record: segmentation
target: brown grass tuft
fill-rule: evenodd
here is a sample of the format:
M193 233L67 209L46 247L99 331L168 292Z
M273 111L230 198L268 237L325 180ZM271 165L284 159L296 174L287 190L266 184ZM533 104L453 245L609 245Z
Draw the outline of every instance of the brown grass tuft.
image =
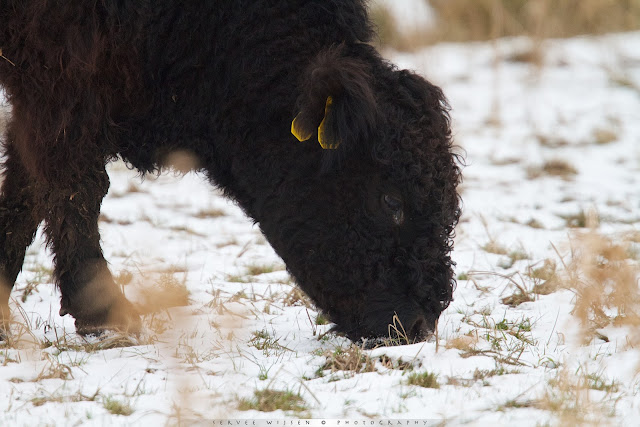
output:
M374 362L359 346L353 344L346 349L342 348L338 348L332 352L324 353L327 359L325 363L321 368L322 371L329 370L333 373L339 371L349 371L354 373L373 372L375 371Z
M470 351L477 348L478 340L477 334L471 333L471 334L455 337L448 340L444 346L448 349L455 349L465 351Z
M412 373L408 376L407 381L407 385L414 385L419 386L424 388L428 388L439 389L440 385L438 381L438 375L434 373L426 371L421 373Z
M291 290L286 295L283 300L283 303L287 306L303 306L309 308L314 308L314 305L310 298L297 286L293 286Z
M547 161L542 165L538 167L531 167L527 169L527 177L530 179L535 179L544 176L560 177L567 180L578 174L577 169L572 165L566 161L561 159L553 159L548 161Z
M559 287L557 276L557 265L555 261L549 259L545 259L543 265L537 268L530 268L528 274L530 278L534 280L534 285L532 292L539 295L548 295L556 291Z
M493 240L491 240L481 248L483 249L483 250L489 253L500 255L507 255L508 251L504 246L497 242Z

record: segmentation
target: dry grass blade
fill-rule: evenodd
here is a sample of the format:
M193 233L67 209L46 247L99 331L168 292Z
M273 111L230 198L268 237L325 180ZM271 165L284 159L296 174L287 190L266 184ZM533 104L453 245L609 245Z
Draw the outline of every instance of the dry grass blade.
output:
M283 299L283 303L287 306L302 306L313 309L314 307L313 303L309 297L297 286L293 286L292 288Z
M460 357L465 358L476 356L485 356L490 357L500 364L507 364L517 366L528 366L528 364L520 360L525 348L523 346L506 354L500 352L495 350L488 350L472 349L464 352L460 354Z
M6 57L3 54L2 48L0 48L0 58L4 59L6 61L11 64L11 65L15 67L15 63L14 63Z
M391 343L404 344L412 344L405 329L397 314L393 314L392 323L388 325L388 331L389 339Z

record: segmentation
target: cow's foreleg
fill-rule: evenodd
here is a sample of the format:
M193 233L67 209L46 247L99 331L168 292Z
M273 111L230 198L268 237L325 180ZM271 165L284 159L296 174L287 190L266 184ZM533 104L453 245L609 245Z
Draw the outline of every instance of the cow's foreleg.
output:
M108 191L109 179L102 159L92 159L87 164L86 160L81 164L69 165L70 175L52 182L47 195L47 211L45 215L45 230L54 253L55 275L62 294L61 303L61 315L70 314L74 317L77 331L82 334L98 332L105 328L115 328L136 333L140 326L139 315L117 286L108 268L102 252L98 227L98 219L102 200Z
M4 339L9 330L10 317L8 303L10 294L18 274L22 267L27 247L31 244L34 239L37 228L42 219L42 212L38 207L38 199L36 195L36 185L23 166L13 145L14 141L12 133L8 132L5 144L4 175L0 192L0 340Z

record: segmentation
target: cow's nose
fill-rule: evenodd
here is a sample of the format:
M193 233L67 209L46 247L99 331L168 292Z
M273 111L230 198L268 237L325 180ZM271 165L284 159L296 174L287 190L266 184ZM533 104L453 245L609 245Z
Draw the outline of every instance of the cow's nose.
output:
M423 315L419 315L413 323L411 327L408 332L409 338L412 342L419 342L424 341L432 335L433 331L428 325L428 323Z

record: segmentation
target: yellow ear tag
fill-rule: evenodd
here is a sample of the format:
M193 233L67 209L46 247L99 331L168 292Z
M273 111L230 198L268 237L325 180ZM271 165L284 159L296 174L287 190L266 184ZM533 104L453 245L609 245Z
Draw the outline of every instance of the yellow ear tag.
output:
M306 134L303 129L301 129L297 122L299 115L292 121L291 128L291 132L300 142L305 141L311 138L312 134L308 132Z
M326 132L326 126L327 118L330 117L330 113L332 108L333 100L330 95L327 99L325 107L325 115L318 129L318 140L320 144L323 149L337 149L340 144L340 141L334 141L327 137Z

